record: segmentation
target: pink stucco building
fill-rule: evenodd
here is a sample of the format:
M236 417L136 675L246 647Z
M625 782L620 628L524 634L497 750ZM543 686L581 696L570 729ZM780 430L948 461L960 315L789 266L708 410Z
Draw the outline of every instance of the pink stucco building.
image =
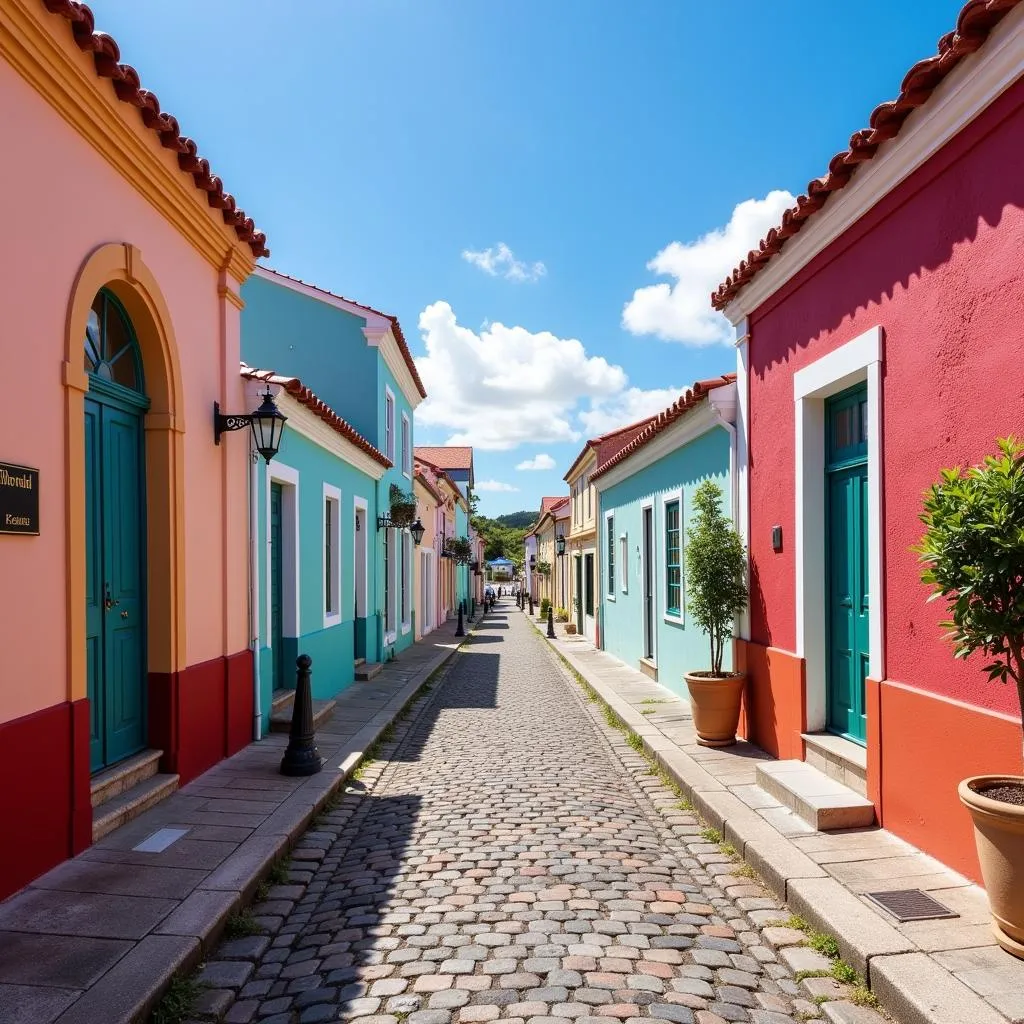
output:
M33 823L13 842L0 843L0 898L84 847L128 812L123 797L92 807L122 786L142 785L140 800L154 800L248 742L252 727L252 681L247 602L247 433L233 433L214 444L212 409L216 400L228 412L248 412L239 373L239 289L266 243L177 124L140 85L111 38L95 32L89 9L70 0L8 0L0 6L0 118L9 141L17 140L17 158L0 164L6 257L0 292L8 366L17 366L17 381L0 406L0 462L37 470L38 517L19 533L0 533L4 610L0 618L0 772L8 782L0 793L0 819Z

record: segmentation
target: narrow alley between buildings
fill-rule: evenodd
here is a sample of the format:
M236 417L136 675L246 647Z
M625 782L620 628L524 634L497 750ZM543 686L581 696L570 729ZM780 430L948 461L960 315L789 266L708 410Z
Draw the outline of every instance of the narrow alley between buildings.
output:
M790 915L760 887L616 729L606 724L530 624L508 599L487 617L380 751L347 785L339 802L321 815L292 851L288 881L270 888L253 908L252 935L225 939L199 973L205 988L196 1006L232 1024L297 1024L341 1020L372 1024L471 1024L500 1019L546 1024L568 1020L651 1019L683 1024L784 1024L818 1018L824 998L840 999L844 990L828 977L808 979L818 987L805 991L794 979L794 971L820 967L821 955L797 943L804 937L778 925ZM843 1001L832 1021L881 1021L874 1011Z

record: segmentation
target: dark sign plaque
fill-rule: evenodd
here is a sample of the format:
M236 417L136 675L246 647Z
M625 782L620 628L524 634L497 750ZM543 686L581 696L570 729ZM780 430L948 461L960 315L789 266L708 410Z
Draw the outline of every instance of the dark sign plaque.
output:
M28 467L0 462L0 534L16 534L39 535L39 471Z

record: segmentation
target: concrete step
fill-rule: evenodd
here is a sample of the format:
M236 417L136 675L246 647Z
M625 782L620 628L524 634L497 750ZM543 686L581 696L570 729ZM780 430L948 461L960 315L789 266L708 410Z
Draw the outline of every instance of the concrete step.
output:
M354 667L357 669L364 665L366 663L366 659L363 657L354 659Z
M282 688L273 691L271 713L272 715L278 712L285 711L290 716L295 693L294 689Z
M847 739L830 733L811 733L803 735L805 750L805 761L825 774L830 778L853 790L864 798L867 794L866 776L867 772L867 752L866 748Z
M179 778L178 774L156 774L147 778L108 800L103 804L93 809L92 838L94 842L140 815L145 811L167 798L178 788Z
M96 808L112 800L123 793L157 774L162 750L145 750L93 776L90 783L92 808Z
M286 733L290 731L293 710L291 701L287 706L280 710L272 711L269 731L277 733ZM314 729L318 729L321 723L329 719L336 705L336 700L318 700L314 699L312 703L313 713L313 723Z
M795 760L760 762L756 770L756 781L760 787L795 813L815 829L822 831L850 828L867 827L874 823L874 806L869 800L833 779L806 762Z
M358 681L368 681L373 679L383 670L383 663L365 663L355 669L355 679Z

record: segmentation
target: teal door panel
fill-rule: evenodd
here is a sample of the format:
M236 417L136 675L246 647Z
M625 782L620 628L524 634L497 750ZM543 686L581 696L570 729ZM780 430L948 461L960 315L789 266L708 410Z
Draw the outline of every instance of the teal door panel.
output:
M827 545L826 550L826 624L827 728L863 744L866 740L865 679L869 669L869 602L867 480L866 451L866 393L861 387L830 400L827 410L828 454L829 461L826 474Z
M575 587L574 596L576 616L577 631L581 636L584 631L583 617L584 613L583 600L583 562L581 557L577 556L574 558L575 566Z
M270 545L271 579L270 592L272 669L273 685L275 689L284 687L283 614L283 597L282 593L283 573L283 536L282 532L283 500L282 486L277 483L271 483L270 494Z
M90 703L90 764L93 772L119 761L146 747L144 487L141 416L139 410L89 398L85 403L86 644L87 692Z
M90 704L90 771L96 771L104 766L103 687L104 680L103 637L103 581L100 495L101 485L99 477L100 461L102 407L90 399L85 400L85 519L86 543L86 646L87 694Z
M145 747L143 627L143 509L141 464L141 423L138 414L104 405L102 438L103 454L103 540L105 571L105 602L113 601L104 614L104 653L106 684L106 763L119 761Z

